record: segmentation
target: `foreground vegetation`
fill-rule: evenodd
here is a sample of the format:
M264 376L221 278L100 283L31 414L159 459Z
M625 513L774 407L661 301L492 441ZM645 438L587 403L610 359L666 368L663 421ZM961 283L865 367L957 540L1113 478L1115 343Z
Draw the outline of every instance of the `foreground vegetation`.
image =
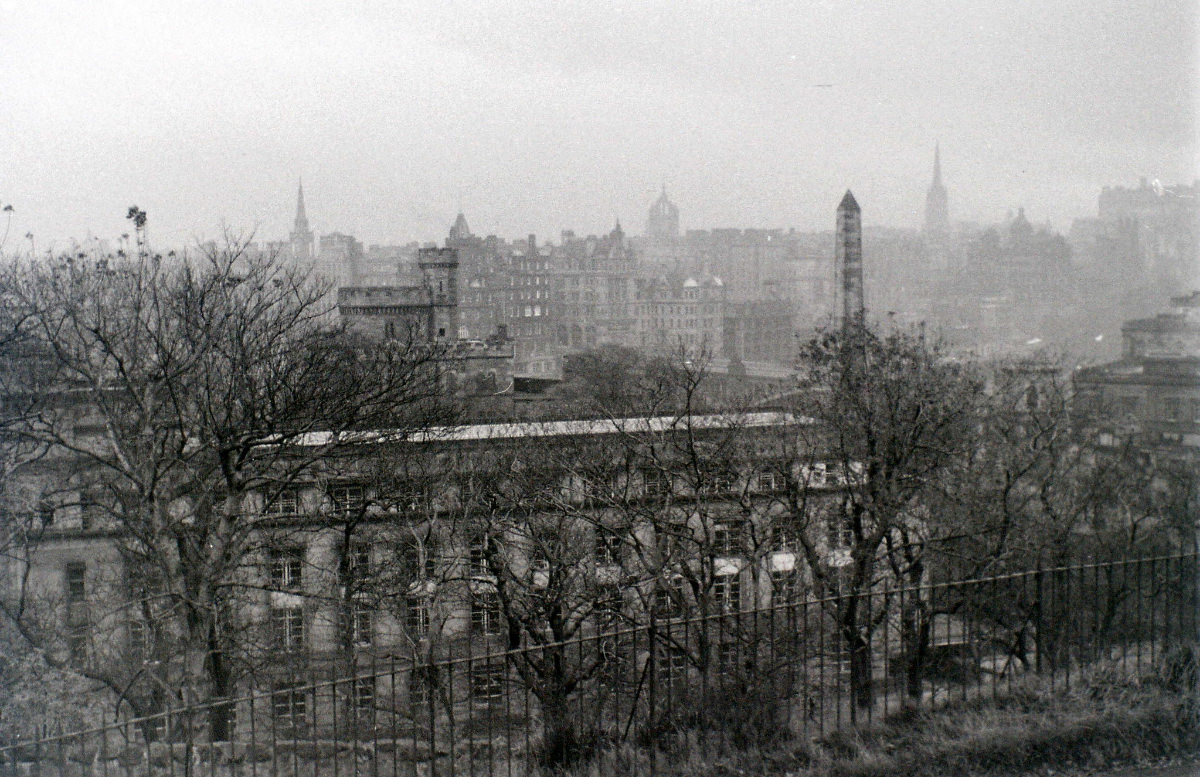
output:
M709 759L696 754L703 747L659 755L656 773L718 777L738 775L773 775L795 777L1013 777L1044 769L1059 773L1073 769L1097 769L1170 757L1200 756L1200 698L1195 694L1200 673L1200 648L1173 652L1140 677L1125 677L1103 664L1086 671L1069 691L1032 676L1004 697L951 704L936 710L912 711L896 715L878 725L774 747L752 748ZM650 768L646 754L629 751L599 767L593 765L573 773L577 775L640 775Z

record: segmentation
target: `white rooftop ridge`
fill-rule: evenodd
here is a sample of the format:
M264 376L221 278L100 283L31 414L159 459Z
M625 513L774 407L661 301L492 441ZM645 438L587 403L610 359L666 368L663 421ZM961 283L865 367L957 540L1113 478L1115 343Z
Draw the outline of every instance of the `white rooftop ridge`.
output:
M785 411L689 416L664 416L644 418L604 419L482 424L459 426L439 426L417 431L398 429L343 432L308 432L286 443L295 446L317 447L338 443L362 443L468 441L591 435L618 433L648 433L687 429L710 429L807 425L814 423L814 419Z

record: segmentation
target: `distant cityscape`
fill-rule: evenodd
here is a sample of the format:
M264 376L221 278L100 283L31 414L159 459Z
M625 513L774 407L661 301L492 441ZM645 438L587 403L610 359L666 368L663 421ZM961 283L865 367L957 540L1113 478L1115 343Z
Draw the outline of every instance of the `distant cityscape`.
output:
M439 336L477 342L505 342L513 356L504 374L543 380L561 377L563 355L608 344L660 352L701 351L721 365L788 365L795 355L795 333L830 323L836 303L832 206L828 232L748 228L681 229L681 210L665 187L649 207L641 234L629 234L618 219L607 234L582 236L564 229L555 243L532 235L511 240L472 232L466 213L456 214L441 247L454 253L457 266L441 292L447 311ZM956 346L982 354L1021 353L1048 347L1088 362L1114 357L1122 321L1158 313L1170 297L1191 291L1200 280L1198 183L1167 185L1142 179L1136 187L1106 186L1099 193L1096 212L1076 217L1065 236L1019 207L1001 223L983 224L955 220L940 149L936 149L920 229L869 226L870 202L863 239L867 315L904 324L924 323ZM439 246L412 241L393 245L367 245L335 228L318 234L310 222L300 184L293 227L288 239L252 245L253 250L280 252L311 266L340 290L339 305L350 316L388 315L368 300L390 296L393 313L408 288L407 306L426 304L411 295L424 281L422 252Z

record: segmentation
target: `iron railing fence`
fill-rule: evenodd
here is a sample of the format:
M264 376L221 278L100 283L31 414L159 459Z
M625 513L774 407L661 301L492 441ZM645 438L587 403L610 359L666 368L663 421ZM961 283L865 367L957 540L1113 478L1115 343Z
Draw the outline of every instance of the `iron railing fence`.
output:
M284 683L232 699L140 717L124 716L90 730L62 733L45 728L0 748L0 774L142 776L173 775L531 775L560 773L564 764L588 773L649 773L690 747L706 752L759 747L874 720L903 709L1007 694L1026 676L1040 676L1054 688L1068 688L1092 667L1132 675L1142 674L1179 646L1195 646L1198 632L1197 553L1189 551L1151 557L1057 567L984 578L775 602L770 606L687 617L661 617L560 642L473 654L470 640L459 645L464 654L428 661L377 655L350 676L300 684ZM224 741L213 741L213 730L225 731Z

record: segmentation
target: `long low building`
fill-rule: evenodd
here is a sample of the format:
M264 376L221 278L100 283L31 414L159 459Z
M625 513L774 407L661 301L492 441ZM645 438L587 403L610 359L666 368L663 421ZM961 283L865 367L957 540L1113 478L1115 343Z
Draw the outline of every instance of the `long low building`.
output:
M198 684L196 663L219 648L228 694L258 688L279 691L284 718L304 704L289 691L322 675L352 676L370 666L521 646L536 634L562 640L644 622L647 617L696 617L747 610L804 595L806 562L836 554L835 494L859 474L823 464L811 443L812 419L779 412L758 413L477 425L343 434L333 456L309 458L309 450L332 450L329 435L309 434L287 442L305 466L264 471L240 499L235 526L223 525L186 497L164 509L176 519L169 540L152 534L164 528L121 514L120 498L67 454L48 455L19 473L26 510L11 521L6 575L8 605L23 607L49 655L73 665L111 689L124 686L128 700L148 712L173 704L165 689ZM189 598L198 587L209 591L223 635L198 660L188 635ZM194 570L179 562L189 550L176 545L206 538L219 550ZM808 506L802 520L794 510L800 493ZM192 700L207 692L192 686Z

